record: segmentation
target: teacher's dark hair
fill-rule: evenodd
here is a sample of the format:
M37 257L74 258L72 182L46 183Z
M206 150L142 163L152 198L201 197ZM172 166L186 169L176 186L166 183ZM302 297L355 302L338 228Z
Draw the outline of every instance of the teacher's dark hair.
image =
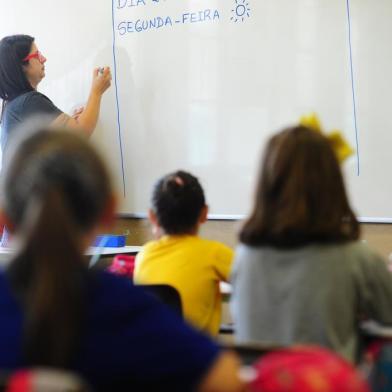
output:
M23 67L27 63L22 60L30 53L34 38L28 35L14 35L5 37L0 42L0 98L4 101L9 101L20 95L33 89L26 76Z
M282 131L271 138L266 146L258 180L253 209L240 234L240 241L245 244L253 246L296 247L312 243L329 243L344 242L359 239L359 224L349 204L339 164L335 154L327 138L317 132L302 126L296 126Z
M11 223L11 227L21 242L19 250L10 264L8 271L11 286L24 308L24 335L23 346L26 364L62 367L69 365L78 346L85 309L85 290L88 273L86 262L83 258L84 243L82 241L98 222L108 204L112 194L108 173L102 161L86 140L68 131L42 130L20 141L14 149L13 158L6 163L2 186L2 206L5 214Z

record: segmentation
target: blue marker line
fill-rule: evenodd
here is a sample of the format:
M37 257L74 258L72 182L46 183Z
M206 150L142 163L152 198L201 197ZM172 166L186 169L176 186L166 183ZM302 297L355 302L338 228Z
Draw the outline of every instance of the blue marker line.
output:
M116 50L116 42L115 25L115 21L114 12L115 14L114 5L114 0L112 0L112 26L113 40L113 44L112 51L113 49L114 69L115 95L116 99L117 123L118 133L120 148L121 167L122 173L123 187L123 191L124 199L126 196L125 174L124 167L123 149L122 142L122 134L121 129L120 112L118 94L117 73Z
M356 141L357 168L357 176L361 175L360 174L360 166L359 143L358 129L357 120L356 100L355 83L354 79L353 60L352 50L351 31L351 24L350 5L349 0L346 0L347 9L348 25L349 46L350 62L351 81L352 87L352 96L354 116L354 121Z

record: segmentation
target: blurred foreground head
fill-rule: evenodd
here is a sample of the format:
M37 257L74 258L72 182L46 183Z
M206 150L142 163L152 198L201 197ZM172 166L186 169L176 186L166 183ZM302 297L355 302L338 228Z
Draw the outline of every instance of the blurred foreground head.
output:
M16 232L23 227L31 224L30 218L37 214L39 209L41 215L50 208L56 208L46 214L56 221L62 213L67 216L68 223L73 225L75 230L81 233L88 231L95 225L100 218L112 194L109 176L101 158L85 139L69 131L43 129L36 132L32 132L27 136L15 141L11 151L12 157L5 161L2 188L2 209ZM63 215L58 223L65 223L60 220L67 218Z
M96 229L112 218L114 206L109 176L102 160L87 140L70 131L43 129L26 133L20 140L15 140L8 150L2 177L1 208L7 226L16 239L16 251L8 269L8 274L12 288L24 307L24 316L23 348L26 364L33 365L65 367L71 359L79 343L80 330L85 312L85 296L86 278L88 274L86 263L83 257L84 251L96 233Z

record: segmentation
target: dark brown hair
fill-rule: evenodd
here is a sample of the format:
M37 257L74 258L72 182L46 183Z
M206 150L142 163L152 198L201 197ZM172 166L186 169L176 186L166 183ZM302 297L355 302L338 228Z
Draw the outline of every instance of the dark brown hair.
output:
M21 302L24 309L24 334L23 347L27 364L63 367L68 365L76 351L85 309L84 303L87 272L87 267L83 258L83 235L89 233L101 217L111 195L109 176L100 158L85 140L73 133L65 131L42 130L31 135L19 143L14 149L12 158L7 162L3 176L2 205L6 215L14 227L14 231L21 243L18 251L10 265L8 273L12 288Z
M180 171L169 174L161 178L155 185L153 192L151 204L154 211L157 217L159 225L163 228L166 234L187 234L191 232L197 224L202 210L205 205L205 199L204 192L197 178L188 172Z
M15 35L11 36L7 36L0 40L0 98L5 101L9 101L20 95L33 89L26 76L23 67L28 63L22 60L29 54L34 40L34 38L28 35Z
M253 209L252 213L244 225L240 234L240 241L251 246L267 245L279 247L296 247L316 242L325 243L341 242L359 239L359 224L349 205L338 160L327 138L315 131L303 126L285 129L271 138L266 147L262 164L260 170Z

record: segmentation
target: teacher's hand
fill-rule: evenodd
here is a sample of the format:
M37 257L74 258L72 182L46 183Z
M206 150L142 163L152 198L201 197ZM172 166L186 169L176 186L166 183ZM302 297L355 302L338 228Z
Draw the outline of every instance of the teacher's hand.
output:
M76 120L78 120L79 116L83 113L84 109L83 105L82 107L75 108L72 113L71 117L75 119Z
M112 76L111 75L110 67L104 67L103 69L101 68L95 68L93 74L92 88L92 92L98 95L101 95L110 87L111 83Z

